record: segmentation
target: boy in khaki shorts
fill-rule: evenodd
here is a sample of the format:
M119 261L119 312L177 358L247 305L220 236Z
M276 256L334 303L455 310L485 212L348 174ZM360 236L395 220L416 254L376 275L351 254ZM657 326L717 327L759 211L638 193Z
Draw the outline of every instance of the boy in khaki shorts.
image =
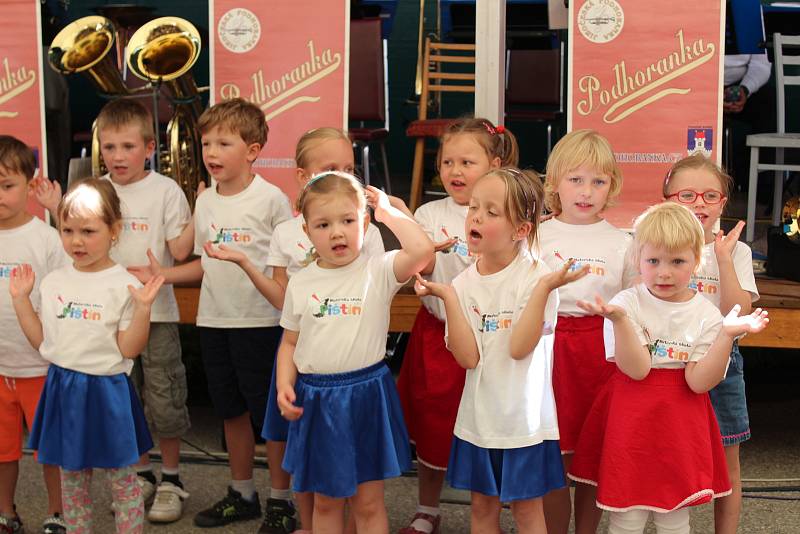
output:
M103 160L109 172L103 178L111 181L121 201L123 220L123 230L118 243L111 251L111 258L125 267L146 263L151 253L161 264L169 266L188 257L193 248L193 229L188 201L175 180L144 168L155 148L153 122L149 111L132 99L119 99L109 103L101 110L96 122ZM172 286L164 284L152 306L150 334L146 348L136 361L131 377L140 396L151 432L158 440L162 458L161 483L157 481L147 454L142 456L136 468L146 504L153 503L146 516L152 522L170 522L178 520L182 514L184 501L188 496L179 477L180 440L191 426L186 405L187 388L185 367L182 362L178 328L179 312ZM52 183L49 188L41 188L37 193L40 202L53 213L60 197L60 189Z

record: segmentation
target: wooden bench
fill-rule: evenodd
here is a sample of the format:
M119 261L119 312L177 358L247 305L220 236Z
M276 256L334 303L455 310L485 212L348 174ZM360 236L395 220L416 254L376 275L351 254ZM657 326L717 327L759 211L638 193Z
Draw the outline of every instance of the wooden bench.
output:
M800 283L777 279L757 278L757 284L761 298L756 305L769 310L770 324L766 330L758 334L745 336L740 342L740 346L774 348L789 348L800 349ZM421 303L410 286L404 286L392 301L390 332L410 332ZM175 291L180 311L180 323L195 324L199 294L199 287L176 287Z

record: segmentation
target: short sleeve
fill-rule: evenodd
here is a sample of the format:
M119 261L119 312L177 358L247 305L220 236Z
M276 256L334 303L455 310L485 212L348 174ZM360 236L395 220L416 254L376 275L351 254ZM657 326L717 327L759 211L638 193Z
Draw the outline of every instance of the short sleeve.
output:
M166 197L164 207L163 222L165 239L169 241L179 236L187 224L190 222L191 214L188 202L182 190L174 182L170 182L166 192Z
M367 228L363 249L363 252L370 256L379 256L385 253L385 248L379 229L374 225L370 223Z
M297 295L296 283L298 278L294 277L289 280L286 291L280 322L280 326L288 330L296 331L300 331L300 326L302 310L296 301Z
M371 264L370 269L374 265L379 265L381 270L383 271L381 279L383 280L384 291L390 296L397 292L408 280L397 281L394 271L394 262L400 250L396 249L371 258L368 260Z
M275 227L271 238L266 262L267 266L278 267L287 267L290 262L290 257L281 250L282 241L285 239L284 235L285 233L286 225L282 223Z
M47 271L48 273L68 264L70 259L65 251L61 242L56 232L48 232L47 243L48 248L47 253Z
M277 194L273 203L273 207L271 221L271 228L276 228L281 223L292 218L293 216L292 209L287 196L281 192Z
M615 305L621 307L626 313L628 319L632 325L635 333L643 347L649 343L645 329L641 323L642 318L637 305L635 290L626 290L619 293L609 301L608 305ZM608 319L604 319L603 332L604 342L607 360L613 360L615 355L615 340L613 323Z
M734 268L741 288L751 294L751 302L756 302L760 297L754 275L752 261L752 252L749 246L741 242L737 242L733 252L733 258Z
M722 326L722 317L716 307L712 306L714 310L709 310L709 316L702 319L701 331L694 345L694 350L688 361L699 361L706 355L711 345L717 338Z

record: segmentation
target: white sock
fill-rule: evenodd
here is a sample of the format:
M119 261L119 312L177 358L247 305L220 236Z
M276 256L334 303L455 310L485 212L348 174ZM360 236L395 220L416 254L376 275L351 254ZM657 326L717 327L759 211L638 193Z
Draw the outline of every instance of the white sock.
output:
M291 489L282 489L270 488L269 498L273 499L277 499L287 501L291 500L292 496Z
M151 463L146 463L148 464L136 465L134 470L138 473L149 472L147 471L151 472L153 471L153 467Z
M177 476L179 473L179 468L170 468L162 466L161 472L162 476L165 475L170 475Z
M244 499L252 502L254 499L256 491L255 485L252 478L245 480L231 480L231 488L240 493Z

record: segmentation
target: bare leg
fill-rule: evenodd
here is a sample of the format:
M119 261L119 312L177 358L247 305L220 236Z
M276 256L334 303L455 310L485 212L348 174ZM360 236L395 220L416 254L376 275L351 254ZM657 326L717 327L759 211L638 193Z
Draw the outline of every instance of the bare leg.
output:
M19 461L12 461L10 462L4 462L0 463L0 514L13 518L14 512L13 506L15 492L19 470Z
M312 530L312 523L315 499L314 498L314 493L308 492L295 493L295 501L297 504L299 509L300 521L302 529L308 530Z
M511 503L511 509L517 528L518 534L547 534L548 530L546 525L543 507L543 502L542 498L535 498Z
M344 499L331 498L321 494L314 494L313 530L314 534L342 534L344 526Z
M564 488L557 489L548 493L543 497L544 513L547 525L547 530L549 534L567 534L569 528L572 511L571 497L569 484ZM571 464L572 454L562 454L565 478Z
M42 466L43 470L43 476L48 496L48 514L62 513L62 506L61 483L60 469L58 466L45 464Z
M233 480L248 480L253 478L253 465L255 450L255 444L249 411L237 417L224 420L224 432L229 455L229 459L231 474Z
M498 497L484 495L476 492L471 492L471 534L498 534L500 530L499 524L501 508L501 504Z
M732 493L725 497L714 500L715 534L734 534L737 532L742 504L742 489L739 454L739 444L728 446L724 448L725 452L729 476L732 488Z
M352 510L352 514L355 518L356 527L357 531L363 533L388 534L389 530L388 518L384 502L384 482L381 480L366 482L358 485L356 493L350 500Z
M282 463L286 447L286 442L276 441L267 441L267 455L269 470L271 487L277 489L289 489L290 481L290 474L282 469Z
M418 467L418 485L419 503L424 506L433 507L439 507L441 493L447 471L434 469L419 462Z
M173 437L167 438L163 437L159 437L159 446L162 457L162 466L171 469L179 469L180 453L181 442L179 437Z

